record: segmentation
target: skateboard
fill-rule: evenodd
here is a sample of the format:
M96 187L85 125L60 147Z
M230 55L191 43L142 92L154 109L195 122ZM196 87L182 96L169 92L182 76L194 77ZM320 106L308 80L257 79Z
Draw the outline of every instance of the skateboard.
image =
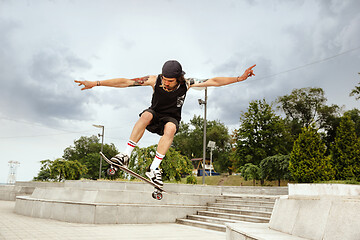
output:
M107 158L101 151L100 154L105 161L110 164L110 168L106 170L109 175L114 175L118 169L120 169L125 172L131 175L132 176L137 178L151 185L155 188L154 192L152 193L152 197L157 200L161 200L163 197L163 196L162 192L166 192L163 188L155 183L144 177L134 172L126 167L122 166L118 164L114 163Z

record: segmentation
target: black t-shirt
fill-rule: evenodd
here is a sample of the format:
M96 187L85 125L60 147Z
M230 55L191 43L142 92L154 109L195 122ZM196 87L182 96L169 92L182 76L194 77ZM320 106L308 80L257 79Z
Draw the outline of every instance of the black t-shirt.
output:
M180 122L181 118L181 112L184 101L185 101L186 93L188 89L185 83L179 85L179 86L176 90L169 92L163 89L162 86L161 75L158 75L154 89L154 92L152 96L152 104L150 108L161 115L165 116L169 116L174 118Z

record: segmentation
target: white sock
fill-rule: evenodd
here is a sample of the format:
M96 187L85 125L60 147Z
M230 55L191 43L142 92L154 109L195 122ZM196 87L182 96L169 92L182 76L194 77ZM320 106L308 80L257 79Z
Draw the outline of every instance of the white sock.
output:
M130 158L131 156L131 154L133 150L137 144L138 143L132 142L134 141L129 140L127 144L127 146L124 153L128 155Z
M156 155L150 167L151 170L154 170L159 167L160 164L165 155L159 154L161 153L156 152Z

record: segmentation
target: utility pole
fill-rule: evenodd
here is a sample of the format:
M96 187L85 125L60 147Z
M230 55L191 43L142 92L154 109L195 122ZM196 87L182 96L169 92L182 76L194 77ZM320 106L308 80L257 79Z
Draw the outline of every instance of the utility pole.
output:
M93 126L98 128L102 128L102 134L98 134L99 138L101 135L102 139L101 148L101 153L103 150L104 134L104 126L102 125L97 125L93 124ZM100 164L99 171L99 179L101 178L102 162L102 158L100 155L100 162L99 166Z
M203 171L202 184L205 184L205 168L206 150L206 136L207 116L206 118L207 112L207 87L205 87L205 100L199 99L198 100L200 106L203 105L204 105L204 128L203 145Z

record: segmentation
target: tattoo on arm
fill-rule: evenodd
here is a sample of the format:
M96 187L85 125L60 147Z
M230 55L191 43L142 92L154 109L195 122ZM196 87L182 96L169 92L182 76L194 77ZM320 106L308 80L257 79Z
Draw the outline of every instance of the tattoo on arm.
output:
M134 81L132 85L128 86L131 87L138 86L142 86L149 78L149 76L145 76L145 77L138 78L134 78L130 80Z
M202 79L192 78L188 78L188 80L190 84L191 85L205 82L209 80L210 79Z

